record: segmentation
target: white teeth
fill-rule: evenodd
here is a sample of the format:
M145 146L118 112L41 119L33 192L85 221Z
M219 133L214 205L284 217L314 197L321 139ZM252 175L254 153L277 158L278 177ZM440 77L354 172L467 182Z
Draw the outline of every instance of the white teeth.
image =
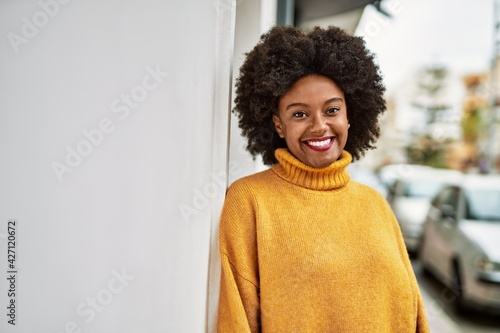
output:
M331 138L321 141L313 141L307 142L307 144L313 146L317 147L321 147L325 146L329 144L331 140Z

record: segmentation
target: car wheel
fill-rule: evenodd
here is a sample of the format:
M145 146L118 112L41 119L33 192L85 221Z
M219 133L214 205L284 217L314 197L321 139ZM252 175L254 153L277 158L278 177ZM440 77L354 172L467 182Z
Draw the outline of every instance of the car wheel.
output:
M462 313L466 312L465 301L464 302L463 282L460 268L459 267L458 263L454 263L453 265L454 269L453 270L452 291L454 294L456 298L454 304L455 304L455 308L458 313Z
M422 275L426 277L431 277L432 275L432 273L426 265L422 262L421 263L422 271Z
M424 276L430 276L431 274L431 273L425 261L425 256L422 255L425 244L425 241L423 237L422 236L420 247L419 245L418 252L418 258L421 264L422 274Z

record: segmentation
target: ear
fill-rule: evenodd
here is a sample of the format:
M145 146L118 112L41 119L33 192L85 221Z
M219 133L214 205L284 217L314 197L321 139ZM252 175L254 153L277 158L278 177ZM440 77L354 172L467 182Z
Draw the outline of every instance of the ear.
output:
M283 125L280 119L277 115L273 114L273 117L272 117L275 127L276 130L278 134L281 138L284 138L283 129Z

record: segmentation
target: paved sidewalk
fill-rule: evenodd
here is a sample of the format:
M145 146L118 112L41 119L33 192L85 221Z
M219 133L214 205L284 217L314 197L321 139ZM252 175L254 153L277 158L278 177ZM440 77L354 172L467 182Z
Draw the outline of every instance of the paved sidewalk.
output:
M420 290L423 298L431 333L462 333L462 331L456 323L451 319L448 316L443 309L442 303L440 304L439 300L433 299L422 287Z

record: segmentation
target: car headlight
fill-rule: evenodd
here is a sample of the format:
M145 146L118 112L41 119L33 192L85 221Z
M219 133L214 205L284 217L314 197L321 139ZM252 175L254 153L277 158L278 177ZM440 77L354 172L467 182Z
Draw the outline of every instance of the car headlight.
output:
M491 273L500 271L500 263L497 263L492 261L487 258L483 257L476 261L476 268L479 272L484 273Z

